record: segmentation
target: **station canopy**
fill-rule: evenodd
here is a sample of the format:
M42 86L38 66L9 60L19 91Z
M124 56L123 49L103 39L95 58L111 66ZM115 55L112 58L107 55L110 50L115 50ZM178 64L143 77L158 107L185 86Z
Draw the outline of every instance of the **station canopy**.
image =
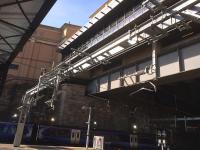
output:
M11 63L18 53L18 52L22 50L24 45L30 37L34 31L41 22L55 2L57 1L55 0L0 0L0 65L8 65Z

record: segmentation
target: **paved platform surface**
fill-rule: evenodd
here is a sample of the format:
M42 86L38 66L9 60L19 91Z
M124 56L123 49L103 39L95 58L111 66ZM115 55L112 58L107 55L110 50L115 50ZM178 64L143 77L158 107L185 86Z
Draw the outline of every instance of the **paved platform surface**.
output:
M81 147L73 147L57 146L48 146L32 145L22 145L18 148L12 146L14 145L10 144L0 144L0 150L85 150L85 148ZM92 150L91 148L90 150Z

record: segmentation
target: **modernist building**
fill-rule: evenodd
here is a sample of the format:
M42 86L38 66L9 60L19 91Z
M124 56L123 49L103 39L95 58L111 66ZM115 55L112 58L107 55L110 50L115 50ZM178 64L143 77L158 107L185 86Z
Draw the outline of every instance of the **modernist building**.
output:
M149 0L143 1L121 0L113 0L102 6L90 19L88 23L79 30L70 38L61 42L59 48L63 55L63 66L67 67L63 73L67 76L69 76L61 86L62 90L60 101L59 118L61 124L67 124L81 125L81 117L87 119L87 117L82 117L81 106L86 104L94 106L94 120L97 120L99 128L105 128L131 131L132 124L137 124L140 131L154 131L159 128L166 128L173 131L185 129L188 133L190 129L198 129L198 118L194 118L200 115L199 106L199 94L198 90L200 85L199 74L200 63L199 34L200 3L196 0L187 1L177 0ZM70 117L73 113L75 117ZM181 136L177 138L181 139Z

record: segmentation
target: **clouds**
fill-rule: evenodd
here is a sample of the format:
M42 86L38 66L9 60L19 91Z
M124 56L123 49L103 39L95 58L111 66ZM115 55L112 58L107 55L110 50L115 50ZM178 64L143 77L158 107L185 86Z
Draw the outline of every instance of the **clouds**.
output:
M71 22L72 24L83 25L88 21L88 17L105 2L107 1L105 0L57 0L56 4L53 7L45 18L42 23L43 24L56 27L60 27L65 23Z

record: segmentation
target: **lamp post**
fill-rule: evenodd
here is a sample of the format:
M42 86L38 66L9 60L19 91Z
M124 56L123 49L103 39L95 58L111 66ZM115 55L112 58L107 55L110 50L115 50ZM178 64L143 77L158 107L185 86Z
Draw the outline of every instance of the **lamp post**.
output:
M97 122L95 120L93 123L94 130L95 130L97 126Z
M132 130L133 132L130 138L132 139L130 141L132 142L130 144L131 148L137 149L138 147L138 128L137 124L132 124Z
M11 117L12 122L17 122L18 114L16 113L14 113Z
M89 145L89 141L90 131L91 121L92 107L83 106L82 109L85 110L89 110L89 112L87 124L88 125L87 128L87 134L86 137L87 135L86 140L86 149L88 149Z
M51 122L55 122L55 118L53 116L51 119Z
M167 147L166 138L167 134L166 136L166 131L164 130L158 130L157 133L157 137L158 147L162 148L160 149L163 150Z

